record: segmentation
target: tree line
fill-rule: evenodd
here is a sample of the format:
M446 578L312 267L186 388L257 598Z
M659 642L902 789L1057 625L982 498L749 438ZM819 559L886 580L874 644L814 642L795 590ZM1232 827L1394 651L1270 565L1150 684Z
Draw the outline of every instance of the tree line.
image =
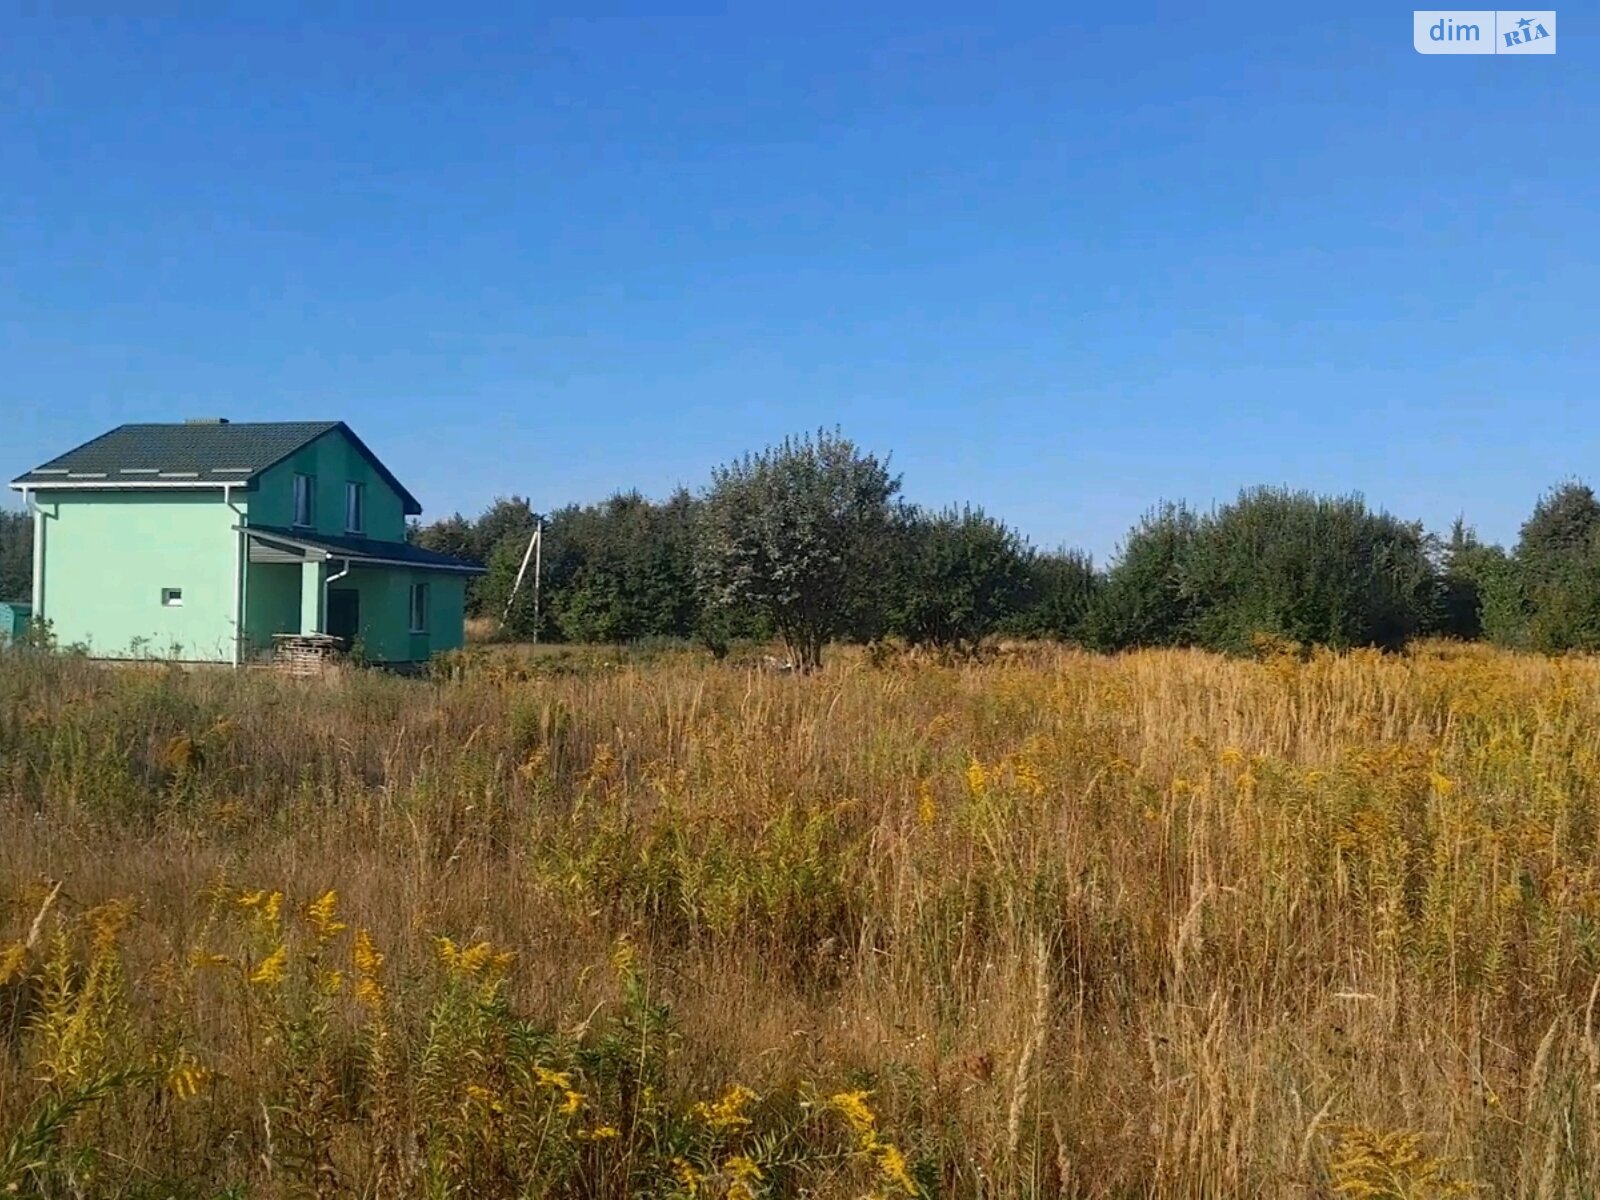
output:
M540 514L522 497L501 498L472 520L459 514L409 530L416 544L487 565L468 591L468 615L501 618L505 636L525 639L536 632L532 588L525 587L506 610L529 535L543 521L542 605L536 631L543 640L611 643L653 638L697 639L719 654L738 639L782 639L799 667L815 666L827 641L897 637L914 644L963 650L993 635L1059 639L1106 651L1147 646L1196 646L1234 653L1249 651L1263 635L1308 646L1398 648L1416 636L1448 636L1546 652L1600 650L1600 501L1586 484L1564 482L1539 499L1511 549L1483 543L1461 519L1441 538L1351 496L1324 496L1281 488L1257 487L1206 513L1176 502L1158 505L1129 531L1107 569L1074 549L1039 551L1003 522L974 507L931 509L906 503L888 461L828 431L787 441L719 467L699 493L682 489L658 502L633 491ZM27 599L31 588L32 522L24 513L0 511L0 599Z
M1398 648L1417 636L1451 636L1549 652L1600 649L1600 501L1583 483L1562 483L1539 500L1511 550L1482 543L1460 519L1445 538L1366 504L1359 496L1323 496L1283 488L1257 487L1206 513L1177 502L1156 506L1134 526L1105 570L1076 550L1037 551L1005 523L974 507L930 509L905 503L887 461L833 432L787 440L717 468L705 488L652 502L634 491L540 515L521 497L498 500L474 522L459 515L412 530L419 545L485 562L489 572L471 588L471 613L500 617L536 519L544 521L543 607L538 635L547 640L613 642L655 637L696 638L718 652L737 638L782 638L798 666L815 665L826 641L898 637L912 644L960 649L993 635L1061 639L1104 651L1149 646L1196 646L1234 653L1251 651L1262 636L1309 646ZM533 634L532 592L524 588L506 615L505 633L516 638Z

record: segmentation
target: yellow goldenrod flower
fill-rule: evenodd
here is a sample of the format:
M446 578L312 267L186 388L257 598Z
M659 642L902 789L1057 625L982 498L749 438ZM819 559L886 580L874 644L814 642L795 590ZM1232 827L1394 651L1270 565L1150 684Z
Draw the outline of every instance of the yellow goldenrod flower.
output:
M93 935L93 943L97 951L107 951L114 946L118 935L134 911L133 902L126 900L113 900L98 906L85 913L83 918Z
M166 1080L167 1087L174 1097L180 1100L186 1100L194 1098L209 1079L210 1073L190 1060L182 1059L167 1073Z
M475 1084L468 1084L465 1089L467 1099L496 1114L504 1113L505 1107L493 1091L481 1085Z
M238 902L241 907L255 910L259 913L264 924L271 926L277 924L284 895L281 891L272 891L258 890L239 894Z
M867 1102L871 1092L857 1091L838 1093L829 1098L828 1105L841 1113L854 1132L865 1137L873 1134L876 1119Z
M1019 787L1030 795L1041 796L1047 791L1043 778L1036 765L1026 758L1021 758L1015 762L1014 773Z
M277 985L283 978L287 964L287 946L280 945L261 962L249 978L249 983L257 985Z
M347 928L346 924L335 919L338 900L336 890L330 889L307 907L305 915L319 942L325 942Z
M908 1195L915 1196L919 1194L919 1189L909 1175L906 1162L900 1150L894 1145L884 1142L877 1142L875 1148L878 1158L879 1171L886 1183L904 1190Z
M610 1125L602 1125L587 1131L585 1136L591 1140L596 1141L611 1140L620 1137L620 1132L617 1127Z
M488 964L492 954L492 948L487 941L481 941L461 952L456 965L462 974L475 976Z
M982 763L976 756L971 756L965 771L965 777L969 791L975 797L981 797L985 795L988 789L988 776Z
M636 961L637 954L635 948L627 938L619 938L614 945L610 963L617 975L626 975L631 973Z
M919 784L918 799L918 822L925 827L933 826L937 818L937 807L931 784L926 779Z
M207 952L198 949L191 953L189 960L191 966L198 969L213 968L224 968L233 965L233 960L225 955Z
M0 953L0 985L8 983L14 976L19 977L23 974L27 957L27 949L25 943L19 941Z
M384 960L382 954L376 951L368 931L365 928L358 930L353 947L352 957L355 968L362 976L375 976L381 969Z
M452 973L464 978L474 978L486 973L499 975L508 970L514 958L514 951L498 951L486 940L464 948L460 947L449 937L440 936L435 939L436 952L440 962Z
M731 1177L727 1193L729 1200L752 1200L755 1194L752 1185L752 1181L758 1182L763 1179L763 1174L756 1162L747 1155L735 1155L726 1159L722 1168Z
M355 994L359 1000L370 1008L377 1009L384 1003L384 992L379 978L384 958L374 947L370 934L364 927L357 931L352 949L352 960L357 976Z
M694 1197L699 1195L701 1183L704 1177L702 1172L684 1158L679 1157L673 1159L671 1164L674 1171L688 1196Z
M555 1071L535 1066L535 1077L538 1085L566 1092L572 1091L570 1072Z
M575 1113L581 1108L584 1101L584 1095L578 1091L567 1089L560 1110L564 1115L571 1115Z
M751 1119L742 1112L746 1105L758 1098L754 1092L740 1084L735 1084L716 1102L698 1102L693 1109L693 1114L714 1129L723 1130L751 1125Z

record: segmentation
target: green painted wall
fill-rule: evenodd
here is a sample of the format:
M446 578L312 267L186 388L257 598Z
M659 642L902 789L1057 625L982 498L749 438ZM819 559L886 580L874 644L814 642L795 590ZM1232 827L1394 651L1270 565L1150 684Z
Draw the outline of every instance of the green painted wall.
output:
M45 514L40 616L50 621L59 645L83 644L100 657L172 657L189 661L231 661L237 631L234 618L239 536L232 530L239 517L224 501L220 492L173 492L39 493L37 499ZM162 606L163 588L180 588L182 606Z
M430 586L430 628L428 651L421 656L460 648L464 644L465 596L467 577L445 572L425 573ZM418 580L424 578L424 573L417 573Z
M272 635L276 633L296 632L301 630L301 603L302 566L295 564L253 563L248 566L246 590L245 619L248 652L252 656L270 652L273 645Z
M340 536L345 534L346 482L365 484L365 537L398 542L405 540L405 518L402 499L373 467L367 459L339 430L332 430L261 475L251 493L250 510L252 524L290 528L293 523L293 475L308 474L316 480L312 527L319 533Z
M347 575L328 585L335 588L352 588L359 593L361 652L368 661L385 663L423 662L434 653L463 645L465 578L448 573L412 570L407 568L355 568ZM410 632L410 588L415 582L429 585L429 610L428 631L420 634ZM338 572L340 565L335 559L330 577Z

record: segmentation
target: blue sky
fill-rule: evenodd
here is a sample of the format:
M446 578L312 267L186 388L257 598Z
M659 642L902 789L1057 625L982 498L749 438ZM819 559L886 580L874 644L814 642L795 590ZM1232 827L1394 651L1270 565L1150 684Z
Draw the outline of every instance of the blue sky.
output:
M518 491L542 507L703 482L715 463L794 431L832 425L893 459L914 501L980 503L1042 545L1078 544L1104 559L1139 513L1161 497L1207 505L1261 481L1348 492L1439 529L1462 511L1491 539L1510 539L1542 489L1600 464L1600 165L1591 128L1600 90L1585 14L1567 10L1556 57L1419 57L1411 46L1411 11L1391 5L934 7L612 9L603 17L542 17L437 5L255 19L8 16L0 53L0 470L8 477L118 422L205 416L348 419L437 517Z

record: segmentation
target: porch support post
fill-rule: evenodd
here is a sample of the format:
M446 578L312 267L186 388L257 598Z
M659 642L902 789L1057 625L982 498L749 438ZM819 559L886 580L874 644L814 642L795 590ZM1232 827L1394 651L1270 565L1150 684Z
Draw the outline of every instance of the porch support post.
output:
M301 634L322 633L324 624L323 599L324 590L323 581L325 566L323 560L308 558L301 563Z

